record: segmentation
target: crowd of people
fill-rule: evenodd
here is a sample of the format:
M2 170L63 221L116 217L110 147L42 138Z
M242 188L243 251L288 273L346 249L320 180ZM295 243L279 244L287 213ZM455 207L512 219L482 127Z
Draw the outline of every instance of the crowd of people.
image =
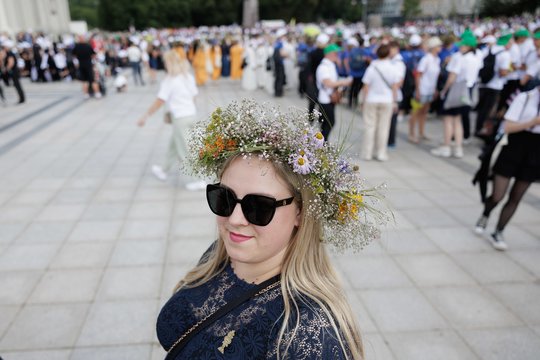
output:
M138 32L108 34L99 32L83 36L66 35L55 39L42 33L20 33L13 38L0 34L0 69L5 86L13 83L22 104L26 98L19 78L27 77L34 82L43 82L80 80L85 98L101 98L107 90L106 79L111 77L117 92L127 89L129 68L134 86L157 82L157 72L170 66L176 69L162 82L158 98L138 124L143 126L146 118L166 103L172 114L172 123L177 124L165 165L153 167L152 171L160 179L166 179L166 172L174 158L182 158L185 153L184 127L177 125L196 115L192 99L199 86L225 78L237 81L247 91L264 90L274 97L281 97L286 92L296 92L307 99L307 109L320 124L321 133L325 140L331 139L336 106L348 106L361 112L364 125L361 155L364 160L389 161L388 150L396 146L396 127L403 119L408 119L408 140L414 144L432 140L426 135L425 126L429 111L441 116L444 124L441 145L430 150L434 156L462 158L464 154L464 146L474 135L491 145L509 107L520 92L526 92L537 87L540 68L540 18L521 17L466 23L445 21L417 22L398 27L365 30L362 24L299 25L243 29L237 26L153 30ZM481 232L494 205L503 197L508 185L500 179L494 183L496 190L478 223L477 231ZM513 188L513 206L506 207L504 218L509 219L528 186ZM501 233L508 219L497 224L497 232ZM529 174L525 180L529 184L537 178ZM474 126L471 126L471 113L476 114ZM176 80L176 75L185 76L182 81ZM0 97L6 101L0 84Z

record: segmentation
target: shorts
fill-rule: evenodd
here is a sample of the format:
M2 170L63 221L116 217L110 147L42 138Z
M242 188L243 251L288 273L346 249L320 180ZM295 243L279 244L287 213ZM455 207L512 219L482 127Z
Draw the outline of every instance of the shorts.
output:
M420 98L420 103L423 104L429 103L433 101L434 99L434 94L432 94L422 95L421 93Z
M78 72L78 77L80 81L87 82L93 82L94 80L94 72L92 67L79 67Z
M503 147L497 159L493 168L493 173L509 178L514 178L521 181L532 182L540 180L540 134L533 133L528 131L522 131L520 132L508 135L508 144Z

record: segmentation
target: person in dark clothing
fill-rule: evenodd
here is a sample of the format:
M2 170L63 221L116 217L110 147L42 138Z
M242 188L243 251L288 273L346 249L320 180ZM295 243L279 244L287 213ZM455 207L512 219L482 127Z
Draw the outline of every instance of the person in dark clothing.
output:
M318 89L316 83L316 73L317 69L321 62L324 57L324 48L329 41L329 37L324 34L320 34L316 40L316 47L309 53L308 62L308 66L309 72L307 76L306 83L306 92L308 99L308 109L309 113L313 112L317 103L318 93Z
M0 49L0 63L1 61L5 78L11 79L16 90L19 98L18 104L25 103L25 95L19 80L20 78L19 70L17 64L17 59L14 53L10 50L13 45L8 41L6 41L1 44ZM1 97L4 98L3 94L2 92Z
M273 57L274 67L274 96L279 97L283 96L283 88L286 82L284 62L283 61L284 56L283 47L283 43L281 39L278 39L274 47Z
M98 83L94 81L94 76L93 65L92 61L95 56L95 53L90 44L85 41L84 37L81 36L72 51L72 55L77 58L79 64L78 65L79 80L83 82L83 91L85 98L89 98L89 88L92 87L94 96L97 98L101 98L101 94Z

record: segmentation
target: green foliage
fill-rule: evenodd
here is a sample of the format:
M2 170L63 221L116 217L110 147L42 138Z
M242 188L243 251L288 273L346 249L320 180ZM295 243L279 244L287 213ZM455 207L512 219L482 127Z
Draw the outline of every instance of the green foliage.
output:
M481 0L480 8L480 12L481 16L507 16L518 15L522 14L526 12L530 13L534 13L536 9L540 7L537 1L525 0Z
M416 17L420 15L421 13L420 0L404 0L403 3L403 16L405 20L408 20Z
M243 0L69 0L71 15L74 20L86 20L91 28L97 26L104 29L115 31L128 29L130 25L140 29L151 27L157 28L187 26L241 24L242 16ZM259 15L261 19L282 19L288 22L293 18L300 22L307 22L323 20L334 21L340 19L347 21L357 21L361 19L362 9L360 1L342 0L325 1L321 0L259 0Z

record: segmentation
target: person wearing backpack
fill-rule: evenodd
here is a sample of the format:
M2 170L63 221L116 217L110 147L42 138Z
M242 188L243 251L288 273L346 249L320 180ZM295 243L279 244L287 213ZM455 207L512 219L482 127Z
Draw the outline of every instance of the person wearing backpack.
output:
M415 77L415 72L420 60L425 54L421 47L422 43L422 38L417 34L413 34L409 40L409 49L405 50L401 52L406 68L405 76L403 82L402 88L403 100L401 103L401 108L405 113L409 113L411 109L411 100L413 97L416 86Z
M496 105L501 91L506 81L505 77L508 75L511 64L511 58L508 50L512 45L512 34L508 34L499 37L495 45L486 47L483 62L483 66L479 72L480 83L479 92L479 101L477 107L477 115L475 127L475 136L483 139L492 133L485 123L493 114Z
M361 47L357 39L353 38L349 38L347 43L350 48L348 61L349 75L353 78L353 82L349 93L348 104L350 108L354 105L352 104L357 105L358 101L358 95L362 87L362 79L369 64L370 59L367 55L365 50Z

